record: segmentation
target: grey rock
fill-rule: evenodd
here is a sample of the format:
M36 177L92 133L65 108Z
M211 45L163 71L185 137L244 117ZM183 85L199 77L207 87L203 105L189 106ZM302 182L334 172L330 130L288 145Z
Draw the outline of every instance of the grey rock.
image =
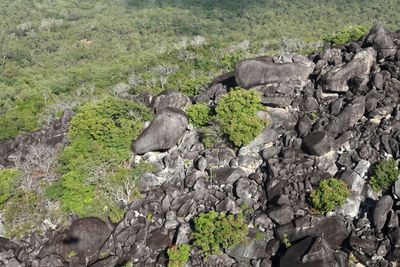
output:
M350 217L352 218L356 217L359 213L361 203L364 199L364 197L360 195L354 195L354 194L349 197L346 200L343 206L337 209L337 214L340 214L346 217Z
M319 105L317 101L314 97L308 96L304 97L304 98L302 103L304 111L314 111L318 109L319 107Z
M308 116L306 115L305 115L299 119L297 126L298 131L301 137L305 135L311 130L312 126L315 122L315 121Z
M177 230L177 234L175 242L177 244L189 243L191 236L191 229L189 223L184 223L180 225Z
M373 49L367 49L369 50L364 50L355 55L354 59L346 65L337 67L323 75L319 81L319 85L321 86L324 91L337 92L346 92L349 90L348 83L349 80L355 77L361 77L364 75L368 75L375 61L375 55Z
M303 142L307 152L311 153L312 155L316 155L321 156L330 151L335 147L335 142L334 138L330 136L327 132L321 131L317 131L311 133L304 137Z
M249 199L254 198L255 194L256 195L258 187L256 183L253 181L247 178L240 178L239 180L235 182L235 193L238 198L243 199Z
M373 225L377 231L379 231L384 227L386 220L387 222L388 215L393 205L393 200L389 195L385 195L376 203L373 214Z
M205 171L205 168L206 170L208 164L206 159L203 157L198 157L195 162L195 165L197 169L201 171Z
M296 244L291 246L286 252L280 261L280 267L344 267L348 266L348 260L344 253L340 252L335 252L323 238L317 238L308 237Z
M228 255L240 261L241 260L247 260L256 259L267 258L267 250L266 250L268 239L266 235L261 238L254 238L254 233L250 233L250 241L242 244L240 244L234 248L228 251Z
M151 106L155 113L159 113L164 109L168 107L176 108L178 109L182 109L191 104L190 98L181 93L177 91L172 90L168 90L161 93L152 99L152 101Z
M365 97L361 96L362 97L357 97L353 99L353 101L344 108L337 117L333 119L327 127L326 130L330 132L334 136L338 134L346 132L350 128L354 126L363 116L365 111Z
M169 107L162 110L154 119L150 124L132 144L132 149L134 153L139 154L143 154L150 151L155 151L164 150L168 149L177 144L179 140L183 135L186 131L188 124L188 120L186 114L182 111L178 109Z
M160 228L152 231L149 235L146 241L146 245L151 248L156 250L159 249L163 249L167 247L171 242L171 241L170 237L166 231Z
M213 169L211 174L213 182L214 183L218 185L225 184L232 184L236 181L243 176L246 176L246 174L242 169L238 168L235 168L226 167L222 168L218 168L214 170Z
M261 98L261 103L267 106L276 107L289 107L293 100L291 97L289 97L281 95L272 95L270 96L265 96Z
M232 199L228 197L224 199L216 205L216 211L219 212L231 212L236 210L237 208L236 202Z
M314 69L314 65L312 62L298 63L278 63L278 64L270 62L267 57L261 57L259 58L249 59L240 61L235 65L236 77L236 81L241 87L247 89L259 85L274 83L295 82L303 83Z
M394 56L396 52L396 48L394 47L393 40L389 34L386 33L388 32L384 29L382 24L378 24L373 27L365 38L364 43L367 46L372 45L378 52L377 54L378 60L385 59L389 57L394 57Z
M354 171L350 169L348 169L341 175L341 179L345 181L349 189L355 194L360 195L362 192L363 187L366 181L357 173Z
M400 197L400 179L396 180L396 181L393 186L393 193L395 198L399 199Z
M294 213L291 207L287 205L283 205L285 206L275 207L271 208L267 210L267 213L270 218L276 223L280 225L283 225L288 223L292 221L294 217Z
M138 187L142 192L149 191L150 189L158 186L161 185L161 182L154 174L150 173L144 173L139 179L138 183Z
M268 147L264 149L263 149L262 153L262 157L264 160L268 160L268 159L273 157L278 154L279 151L278 148L274 146L269 146L271 147Z

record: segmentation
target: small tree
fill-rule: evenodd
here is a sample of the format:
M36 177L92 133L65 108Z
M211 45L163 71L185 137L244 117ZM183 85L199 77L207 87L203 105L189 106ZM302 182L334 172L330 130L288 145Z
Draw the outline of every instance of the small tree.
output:
M239 147L250 142L260 133L267 123L268 122L257 116L258 111L262 110L261 98L259 93L255 91L249 90L234 89L226 95L222 97L217 104L216 113L217 122L221 125L223 131L235 145Z
M384 160L377 164L374 170L374 175L371 177L370 184L373 190L377 192L388 189L398 178L400 175L400 171L399 171L397 162L393 159L387 159L389 160Z
M346 199L350 196L350 192L345 182L342 180L332 178L330 179L326 179L320 182L319 187L311 193L311 203L314 208L319 211L323 213L334 211L338 207L342 207Z

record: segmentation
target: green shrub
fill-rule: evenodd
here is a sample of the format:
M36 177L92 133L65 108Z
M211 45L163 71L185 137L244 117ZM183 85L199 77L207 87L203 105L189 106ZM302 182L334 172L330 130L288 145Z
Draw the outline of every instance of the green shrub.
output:
M235 216L231 214L227 215L224 213L220 213L213 211L199 214L194 220L195 228L193 235L194 244L200 248L205 256L213 254L220 254L222 249L230 249L243 242L244 242L248 234L248 229L247 225L244 221L243 215L239 214Z
M189 96L194 96L198 94L204 88L205 88L210 81L211 80L207 77L203 76L199 77L186 80L180 87L180 91Z
M343 28L339 31L335 33L325 36L324 39L325 42L330 42L331 44L336 46L345 44L351 41L356 41L358 40L366 34L367 34L368 30L368 29L363 26L359 25L351 25L353 26L348 26Z
M167 253L169 258L168 267L182 267L188 262L190 253L190 246L187 244L179 244L168 249Z
M149 110L142 105L131 101L110 97L106 97L99 100L87 103L72 120L69 134L70 143L59 156L59 170L62 175L61 179L46 189L46 194L49 198L61 201L62 207L66 212L72 212L82 216L98 216L103 218L109 213L112 221L119 221L122 217L124 211L115 206L116 202L113 189L130 184L132 195L126 196L127 201L135 196L135 180L139 174L139 170L131 170L121 166L129 159L131 142L140 134L144 120L149 120L151 116Z
M203 127L204 126L209 122L210 118L210 108L205 104L201 103L190 106L186 111L186 112L189 118L190 122L191 123L195 126L199 128Z
M329 178L331 179L326 179L320 182L319 187L311 193L311 203L314 208L321 213L325 213L333 211L338 207L342 207L346 199L350 196L350 192L346 184L343 180L333 178Z
M8 139L17 136L21 131L27 132L35 130L38 128L38 122L39 116L42 111L44 107L44 101L41 97L35 96L30 97L16 101L15 107L11 109L4 114L0 114L0 123L1 127L0 136L0 141Z
M221 125L223 131L236 146L241 146L249 143L258 135L266 125L267 122L257 116L257 112L264 108L260 102L261 100L260 94L256 91L235 89L230 92L221 98L217 104L216 113L217 122Z
M4 170L0 170L0 206L4 204L15 192L14 192L16 188L19 183L19 179L22 173L19 171L15 169L2 169Z
M387 189L396 181L400 174L397 163L394 159L387 159L389 160L384 160L377 164L374 170L374 174L371 178L370 183L371 186L374 191L378 192L381 190L385 190Z
M38 194L32 191L20 190L4 204L2 208L4 228L6 237L11 237L15 238L20 239L28 234L38 227L43 221L43 214L41 211L40 198Z

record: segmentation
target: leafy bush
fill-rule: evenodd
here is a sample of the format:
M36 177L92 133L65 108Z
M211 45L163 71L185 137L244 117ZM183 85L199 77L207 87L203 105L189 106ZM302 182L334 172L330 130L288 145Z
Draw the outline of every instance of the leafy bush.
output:
M149 110L142 105L131 101L108 97L96 101L87 103L72 120L69 134L70 140L69 146L64 149L59 158L60 165L59 169L62 175L61 179L46 189L46 195L51 199L60 200L65 211L75 213L81 216L98 216L104 218L108 212L113 221L118 221L123 216L123 212L115 204L121 200L131 201L135 194L135 180L139 174L135 171L122 167L123 163L129 159L131 142L139 135L143 125L143 121L151 118ZM118 189L125 194L119 194ZM118 199L120 195L125 199Z
M368 29L363 26L359 25L351 25L353 26L348 26L343 28L339 31L335 33L328 35L324 37L324 41L329 42L333 45L342 45L347 43L351 41L356 41L358 40L366 34L367 34L368 30Z
M266 126L267 122L257 116L257 112L263 109L261 102L260 104L261 98L258 92L250 90L249 91L245 90L235 89L230 92L221 98L217 104L216 113L217 122L221 125L223 131L236 146L240 146L250 143L260 132Z
M189 96L194 96L198 94L203 89L201 88L205 88L210 81L210 80L208 77L202 76L201 77L193 78L186 81L180 86L180 91Z
M168 249L167 253L169 258L168 267L183 267L189 259L190 250L190 246L187 244L179 244Z
M389 188L398 178L400 176L400 172L398 168L397 162L393 159L387 159L389 160L384 160L377 164L374 170L374 175L371 177L370 184L373 190L377 192L381 190L385 190Z
M4 114L0 114L0 125L2 126L2 130L0 132L0 141L8 139L16 136L22 131L29 132L37 129L38 125L38 120L40 113L44 107L44 100L39 97L29 97L31 98L22 99L15 102L15 107L11 109Z
M331 179L326 179L320 182L319 187L311 193L311 203L314 208L319 211L323 213L334 211L338 207L342 207L346 199L350 196L350 192L346 184L343 180L333 178L329 178Z
M2 208L4 228L6 237L10 237L19 239L23 237L29 233L34 229L38 229L42 223L45 218L46 214L43 213L41 209L43 206L40 202L40 196L33 191L20 190L4 204Z
M0 206L4 204L15 192L14 192L19 181L19 177L21 176L21 172L15 169L3 169L5 170L0 170Z
M186 111L187 114L191 123L195 126L199 128L204 126L209 122L210 118L210 109L207 105L202 103L198 103L189 107Z
M220 254L222 249L230 249L239 244L245 241L248 234L248 229L247 225L244 221L243 215L239 214L235 216L231 214L227 215L224 213L220 213L213 211L199 214L194 220L195 226L195 230L193 234L194 244L200 248L206 257L207 256L213 254Z

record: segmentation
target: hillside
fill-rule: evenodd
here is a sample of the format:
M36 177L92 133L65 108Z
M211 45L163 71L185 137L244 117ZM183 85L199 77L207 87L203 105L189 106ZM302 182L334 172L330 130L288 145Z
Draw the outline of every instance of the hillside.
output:
M211 1L154 0L150 1L21 1L0 3L0 242L0 266L170 266L315 266L390 266L400 260L398 204L399 192L400 33L396 19L399 9L395 2L345 1Z
M0 55L0 122L3 127L0 140L11 138L24 131L32 131L48 123L64 108L78 105L103 94L137 94L142 91L159 92L165 89L177 89L187 94L192 95L209 83L213 76L231 69L236 60L254 55L277 54L288 52L309 52L319 47L323 37L350 25L361 25L368 28L380 20L390 29L397 30L398 5L392 0L381 3L374 1L273 1L182 1L106 1L40 1L30 2L19 0L0 2Z

